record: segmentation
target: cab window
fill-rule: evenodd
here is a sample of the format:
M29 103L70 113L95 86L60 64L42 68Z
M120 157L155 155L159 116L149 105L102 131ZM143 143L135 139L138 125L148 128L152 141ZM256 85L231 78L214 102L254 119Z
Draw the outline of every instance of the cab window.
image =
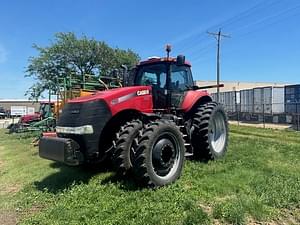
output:
M161 88L165 88L166 84L166 66L161 64L162 65L151 65L143 67L138 73L137 78L135 83L138 85L148 85Z
M170 88L173 90L184 91L189 87L193 86L193 82L191 76L190 68L189 68L185 66L180 66L172 65L171 74L171 83Z

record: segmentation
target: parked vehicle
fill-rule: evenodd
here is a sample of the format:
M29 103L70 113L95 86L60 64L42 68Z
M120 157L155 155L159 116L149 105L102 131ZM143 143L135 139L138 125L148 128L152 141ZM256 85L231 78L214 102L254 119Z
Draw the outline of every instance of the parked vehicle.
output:
M0 107L0 119L5 119L7 116L7 114L4 108L2 107Z
M217 159L223 157L226 153L228 138L228 125L226 113L221 105L213 101L207 92L194 85L190 63L185 61L185 57L180 55L176 58L153 58L140 62L133 71L127 82L128 86L105 91L97 92L93 95L70 100L65 106L58 120L56 129L57 137L42 137L39 144L39 155L44 158L62 162L69 165L77 165L87 163L100 163L110 157L118 174L124 175L133 170L134 176L141 184L152 187L167 185L178 179L182 171L185 156L191 156L195 159L204 160Z

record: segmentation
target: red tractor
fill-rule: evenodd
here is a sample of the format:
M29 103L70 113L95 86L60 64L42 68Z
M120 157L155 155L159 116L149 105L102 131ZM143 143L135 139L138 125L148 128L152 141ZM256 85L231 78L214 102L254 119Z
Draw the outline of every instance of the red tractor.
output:
M228 123L226 113L221 105L213 101L207 92L194 85L190 63L185 61L185 57L180 55L176 58L153 58L139 63L125 82L128 86L109 90L97 92L91 96L81 97L69 101L64 108L56 127L57 137L43 137L39 143L39 155L44 158L62 162L69 165L76 165L88 163L100 163L109 158L111 159L119 175L125 175L128 171L132 171L136 179L143 185L154 187L166 185L178 179L182 171L185 156L190 156L197 160L204 160L217 159L225 155L228 139Z

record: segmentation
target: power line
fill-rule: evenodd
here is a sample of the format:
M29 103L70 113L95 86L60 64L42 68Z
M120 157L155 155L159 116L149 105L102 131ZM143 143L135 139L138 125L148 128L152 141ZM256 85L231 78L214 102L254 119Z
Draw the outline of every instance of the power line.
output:
M255 22L251 24L247 24L246 26L236 29L235 32L238 31L238 32L235 36L235 40L239 39L243 39L243 38L252 34L258 31L267 27L271 27L273 25L281 22L285 19L291 16L294 16L299 14L299 10L294 13L290 15L287 14L300 8L300 5L296 5L298 6L288 8L288 9L280 11L276 14L274 14L270 16L265 17L260 20L256 21ZM245 31L243 30L247 30L246 32L242 32L240 31ZM233 51L230 51L226 53L230 53ZM254 27L254 29L248 29L251 28ZM272 19L276 18L275 19L275 20ZM285 16L287 17L282 17Z
M193 31L184 35L173 42L176 43L177 41L177 46L183 45L183 49L182 47L180 48L179 46L179 49L186 51L192 48L194 49L196 45L195 42L199 42L199 37L200 35L204 35L206 32L206 30L210 30L215 29L219 27L228 27L228 26L240 21L242 19L248 18L249 17L253 15L258 11L264 10L264 8L268 7L268 9L279 2L281 1L279 0L275 1L264 1L257 4L221 22L208 27L197 32ZM195 38L194 40L190 40L187 44L187 39L192 39ZM205 35L201 38L204 39Z
M240 32L246 30L248 31L242 36L247 35L257 30L277 23L280 22L285 19L283 16L300 8L300 4L299 4L294 7L291 7L280 11L275 14L262 18L259 20L252 22L254 23L246 24L245 26L237 28L238 29L233 29L236 33L236 31ZM249 27L256 27L253 31L249 31ZM275 19L273 22L272 20L275 18ZM263 25L260 27L258 26Z
M219 103L220 86L219 88L220 80L220 46L221 38L230 38L230 36L228 35L222 34L221 29L222 28L220 28L218 33L208 32L207 32L208 34L213 36L217 41L217 63L216 61L217 65L216 64L217 72L217 100Z
M269 0L261 2L260 2L249 8L221 22L219 22L207 27L208 28L195 29L192 31L186 33L180 37L175 38L175 40L171 41L169 41L175 45L176 45L177 51L182 52L186 52L190 50L191 49L196 49L198 45L199 41L199 36L201 41L205 40L205 38L204 34L206 34L206 30L210 30L215 29L219 27L227 27L241 20L242 19L244 19L253 15L258 11L264 10L264 8L268 7L268 9L279 2L281 1L279 0ZM157 47L157 51L161 50L161 47Z
M187 33L173 41L175 43L177 42L178 51L185 52L192 50L190 55L197 60L203 58L203 54L207 49L211 48L211 43L207 42L204 35L206 29L197 30ZM268 8L268 10L276 5L276 7L281 6L282 1L278 0L263 1L223 21L224 22L217 23L209 27L208 29L214 29L219 26L223 28L225 27L228 29L237 23L241 22L241 21L256 15L262 13L262 11ZM230 30L238 31L239 33L250 27L261 25L265 28L266 23L270 23L275 17L281 16L289 12L298 8L298 4L295 8L290 8L286 10L282 10L277 14L275 14L263 17L258 20L251 22L240 27L236 27ZM246 35L253 32L248 30ZM197 50L200 44L201 42L201 48ZM244 34L241 35L244 36Z
M237 14L237 15L232 17L226 21L223 22L219 27L227 28L228 30L228 26L229 26L244 19L248 18L260 12L261 11L265 12L266 7L269 11L271 7L282 1L280 0L276 0L278 1L272 1L270 2L266 1L259 3L256 5L246 10L241 13Z
M245 36L263 28L273 25L284 20L283 16L287 14L300 8L300 5L296 5L298 6L287 8L289 9L282 10L278 12L275 14L261 18L260 20L254 21L252 23L244 25L244 26L231 30L231 32L234 31L242 34L236 34L235 36L239 38ZM246 33L242 33L240 32L245 30L247 30L247 32ZM252 27L256 27L255 28L250 30L248 29ZM296 15L296 13L295 13L290 16L292 16ZM276 18L275 19L275 20L272 19ZM298 11L297 14L299 13Z
M244 26L233 29L235 31L241 32L247 28L259 25L264 25L258 29L260 29L269 25L274 24L283 20L282 17L284 15L299 8L299 5L296 5L296 6L288 8L289 9L282 10L272 15L266 16L256 21L251 22L253 23L245 24ZM255 6L248 10L243 13L238 14L238 15L234 17L236 18L244 19L250 16L249 13L250 12L254 9L259 10L261 10L261 4L259 4ZM228 20L222 23L227 25L226 26L233 24L235 21L233 20L234 16ZM243 37L244 36L254 32L248 29L248 33L247 31L246 34L242 34ZM272 6L279 2L275 1L268 5ZM193 58L197 58L196 54L192 53L193 57ZM272 22L271 20L275 18L280 18ZM194 45L194 51L192 52L196 52L196 49ZM202 49L206 49L206 47L200 49L200 52ZM240 38L241 35L236 35ZM245 14L249 14L246 17ZM207 44L208 48L210 44ZM254 29L257 30L257 28Z
M190 54L186 54L188 55L190 60L193 61L197 61L198 59L202 59L206 57L203 57L207 55L207 53L211 53L211 49L216 45L214 44L216 43L212 42L210 43L206 46L198 50L196 49Z

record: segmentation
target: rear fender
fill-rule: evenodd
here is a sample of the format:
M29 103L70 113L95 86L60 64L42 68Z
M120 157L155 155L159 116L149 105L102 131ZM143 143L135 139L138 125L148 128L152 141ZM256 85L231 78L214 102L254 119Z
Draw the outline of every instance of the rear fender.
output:
M182 110L186 113L190 111L193 107L199 104L212 101L212 99L207 91L188 91L185 96L181 106Z

